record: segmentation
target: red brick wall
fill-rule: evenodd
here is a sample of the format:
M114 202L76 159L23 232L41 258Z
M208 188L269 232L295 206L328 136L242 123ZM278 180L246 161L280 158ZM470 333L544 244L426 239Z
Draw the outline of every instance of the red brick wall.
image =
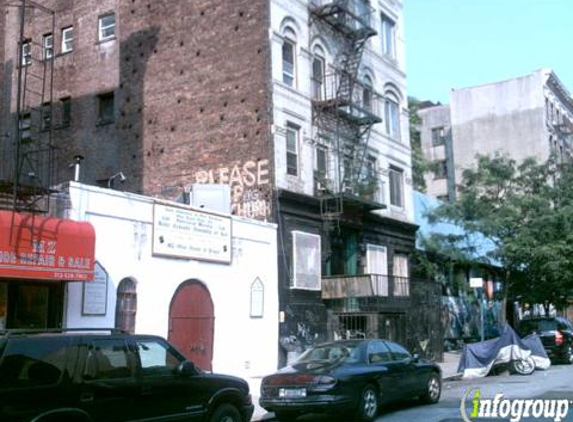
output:
M56 126L61 119L57 100L69 96L72 101L72 125L54 130L54 142L58 149L57 182L72 179L74 170L68 167L77 153L83 156L80 181L92 184L103 181L121 169L128 178L120 189L169 198L177 197L188 185L197 181L232 181L238 210L261 208L260 201L269 201L271 188L272 156L270 137L270 49L268 37L268 1L263 0L78 0L39 0L42 4L56 9L54 119ZM101 44L97 42L98 16L111 11L116 12L117 40ZM115 123L98 126L98 94L115 91ZM44 20L35 16L27 22L27 35L40 42L43 34L49 31ZM74 25L74 52L60 55L61 28ZM14 36L17 28L9 27L5 36ZM245 208L242 202L255 202Z

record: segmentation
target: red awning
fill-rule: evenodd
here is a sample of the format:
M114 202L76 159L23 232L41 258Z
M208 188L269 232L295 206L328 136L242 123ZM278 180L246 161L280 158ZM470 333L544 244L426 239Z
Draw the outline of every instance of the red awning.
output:
M69 280L92 281L94 276L95 252L95 232L93 226L87 222L80 222L40 215L21 213L9 211L0 211L0 278L10 278L56 280Z

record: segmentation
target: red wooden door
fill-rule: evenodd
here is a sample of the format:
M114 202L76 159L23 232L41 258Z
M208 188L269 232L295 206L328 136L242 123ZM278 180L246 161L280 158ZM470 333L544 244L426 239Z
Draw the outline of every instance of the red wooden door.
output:
M199 282L186 282L179 287L172 300L170 309L169 330L168 338L186 357L194 362L200 369L211 371L212 367L214 328L214 308L210 293L206 287Z

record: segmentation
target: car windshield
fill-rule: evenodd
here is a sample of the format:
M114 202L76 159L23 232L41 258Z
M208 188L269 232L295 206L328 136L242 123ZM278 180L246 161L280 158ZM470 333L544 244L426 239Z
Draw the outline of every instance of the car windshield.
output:
M358 344L347 343L343 344L328 344L315 347L308 350L297 359L296 363L332 363L339 362L354 363L359 362L359 351Z
M524 320L520 322L519 327L519 332L525 334L536 332L543 332L552 331L556 330L556 321L552 319L542 319L538 320Z

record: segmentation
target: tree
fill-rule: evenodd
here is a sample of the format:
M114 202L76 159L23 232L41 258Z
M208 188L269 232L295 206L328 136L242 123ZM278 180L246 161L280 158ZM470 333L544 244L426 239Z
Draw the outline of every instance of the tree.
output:
M519 164L506 156L496 155L492 157L477 156L477 168L464 170L456 202L442 204L431 213L430 220L451 222L463 228L465 232L457 236L441 237L436 234L432 240L435 250L445 254L452 254L452 244L458 254L465 254L486 263L498 262L505 272L506 292L508 299L522 302L544 304L547 311L549 303L562 308L573 287L573 164L560 164L551 158L547 162L539 164L533 159L528 159ZM483 243L483 235L493 242L494 247L487 250L479 246L480 238Z
M410 132L410 140L412 152L412 172L414 189L423 192L427 191L424 176L426 172L430 171L429 165L427 161L424 157L421 145L421 137L419 128L421 124L421 120L418 114L421 102L417 99L413 97L408 97L409 118Z

